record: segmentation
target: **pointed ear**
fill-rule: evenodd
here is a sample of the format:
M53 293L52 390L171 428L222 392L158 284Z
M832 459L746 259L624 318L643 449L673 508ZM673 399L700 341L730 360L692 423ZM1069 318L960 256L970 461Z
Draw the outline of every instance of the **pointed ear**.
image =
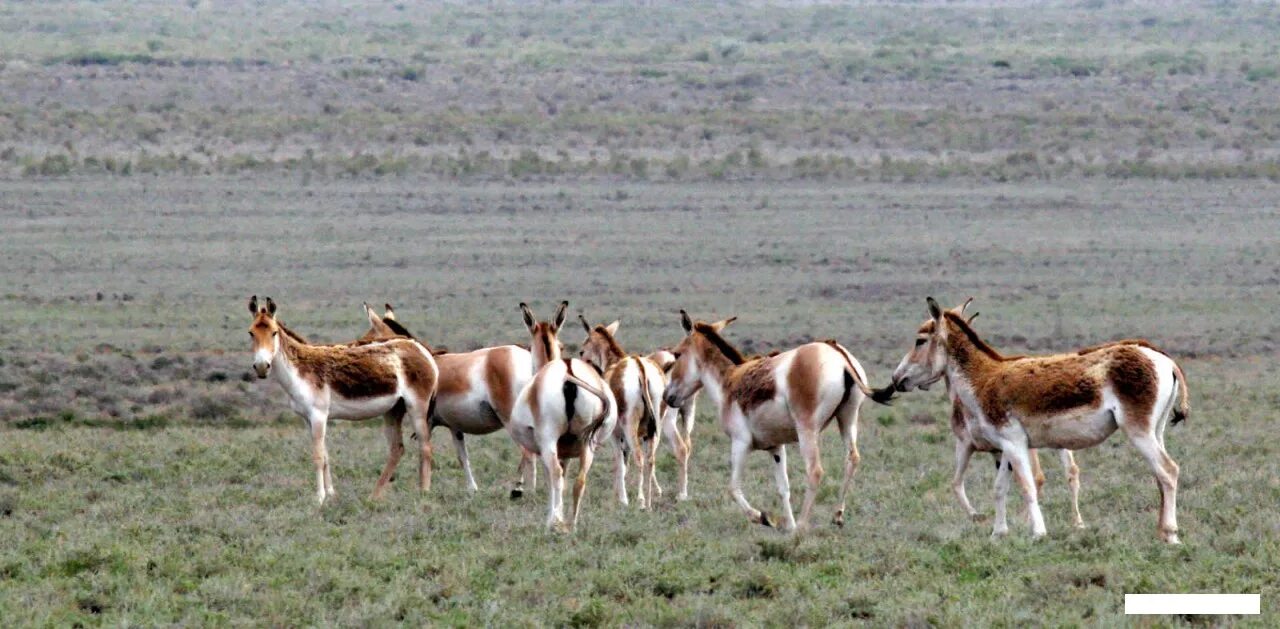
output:
M569 303L566 301L562 301L555 314L553 321L554 328L557 332L561 328L565 320Z
M606 331L612 336L616 336L617 331L620 326L620 321L616 320L607 326L606 327Z
M971 295L959 306L957 310L959 314L963 315L965 311L974 299Z
M977 318L977 316L981 313L977 312L976 312L967 319L967 323L972 324L973 320Z
M580 314L578 318L587 334L590 335L591 331L591 327L589 323L585 318L585 316Z
M681 309L680 311L681 319L681 324L686 333L691 333L693 329L693 323L691 319L685 310Z
M737 320L738 316L733 316L711 324L713 329L718 332L722 330Z
M527 304L522 301L519 306L522 312L524 323L531 333L534 331L536 320L531 310Z
M929 313L932 319L937 320L941 319L942 315L942 310L935 299L931 296L926 299L929 310Z
M267 297L266 300L268 314L274 318L274 314L276 313L277 307L274 301L269 297Z
M373 309L366 301L363 305L367 318L371 325L377 327L381 323L381 319Z
M397 320L396 315L392 306L392 305L388 303L384 303L384 313L383 317L386 319Z
M251 314L256 316L258 313L258 301L256 295L250 297L251 298L248 303L248 308Z

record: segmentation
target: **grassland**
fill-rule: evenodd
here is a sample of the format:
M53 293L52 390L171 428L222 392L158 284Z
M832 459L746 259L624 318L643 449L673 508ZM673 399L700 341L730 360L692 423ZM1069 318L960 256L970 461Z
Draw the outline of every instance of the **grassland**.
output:
M1276 145L1280 138L1280 11L1272 4L1008 3L805 5L428 4L404 2L0 2L0 538L0 617L6 626L143 625L1123 626L1123 592L1261 592L1262 618L1162 618L1144 625L1273 624L1280 587L1280 451L1275 444L1280 254ZM820 494L817 531L796 539L747 525L727 496L727 444L705 402L699 420L690 503L662 500L653 514L617 506L609 493L610 456L599 460L579 534L566 539L543 532L544 493L513 502L505 495L517 458L504 434L470 441L481 493L467 498L448 440L438 434L436 487L425 497L413 491L410 456L386 501L367 501L385 449L377 427L342 423L329 433L339 498L322 509L311 504L308 441L275 385L249 376L247 296L273 295L289 325L320 341L346 341L363 331L359 302L393 302L405 324L429 342L457 350L526 339L515 304L528 300L540 313L563 298L594 320L622 319L621 341L636 352L676 342L679 307L706 318L739 314L729 338L754 353L833 336L854 350L879 385L905 349L930 294L948 302L975 295L979 329L1000 349L1041 352L1142 335L1169 349L1188 370L1195 413L1167 436L1181 470L1180 549L1155 541L1156 485L1122 439L1081 453L1085 531L1070 531L1061 471L1047 458L1049 539L1031 543L1023 526L996 544L953 503L946 403L937 391L863 409L860 470L844 530L827 525L838 489L830 479ZM746 491L761 507L777 508L767 459L753 457ZM972 468L969 495L990 514L991 465L982 459ZM824 436L828 480L841 454L833 434ZM659 479L671 486L673 457L663 451Z

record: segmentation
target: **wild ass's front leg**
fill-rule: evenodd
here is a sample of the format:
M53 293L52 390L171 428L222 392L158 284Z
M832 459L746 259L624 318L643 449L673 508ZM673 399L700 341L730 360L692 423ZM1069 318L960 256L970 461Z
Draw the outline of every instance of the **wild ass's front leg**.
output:
M768 514L753 508L746 499L741 487L741 475L745 462L746 457L750 450L750 439L734 439L731 443L731 468L730 489L731 495L735 501L746 514L751 522L761 524L767 527L774 527L778 524L771 520Z
M982 517L979 513L971 504L967 496L965 485L965 474L974 450L970 442L957 438L955 446L955 470L952 481L953 492L968 515L973 521L977 521Z
M1033 537L1038 538L1045 536L1046 531L1041 510L1038 503L1038 497L1028 449L1025 441L1017 442L1006 440L1001 444L1004 455L1012 465L1013 474L1019 485L1025 499Z
M1084 528L1085 526L1079 508L1079 491L1080 487L1079 470L1074 458L1073 452L1067 449L1063 449L1059 451L1061 460L1068 481L1073 519L1073 526L1077 528Z
M678 471L677 491L676 500L681 501L688 499L688 468L689 452L688 445L677 423L679 410L672 408L667 408L664 414L662 425L663 431L677 459Z
M521 446L520 449L520 460L517 471L518 478L514 487L510 493L510 498L514 500L522 497L526 488L530 491L536 491L536 472L538 464L537 458L533 453Z
M328 462L328 457L326 444L327 414L314 410L309 417L309 422L311 433L313 463L315 470L316 488L316 496L318 504L323 504L327 496L326 487L326 469Z

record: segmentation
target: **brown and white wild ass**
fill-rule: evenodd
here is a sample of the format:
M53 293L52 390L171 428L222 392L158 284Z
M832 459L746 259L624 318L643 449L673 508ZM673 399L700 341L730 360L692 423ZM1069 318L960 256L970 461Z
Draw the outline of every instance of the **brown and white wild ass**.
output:
M952 402L951 428L956 440L955 455L955 471L952 481L952 489L961 505L972 520L977 521L982 518L970 502L965 491L964 478L969 462L974 452L990 452L995 460L997 471L996 479L998 493L1000 487L1008 484L1011 465L1007 463L1002 465L1000 452L989 447L987 443L974 440L968 418L965 413L963 403L952 394L948 379L944 376L943 381L947 386L948 394ZM1079 470L1072 452L1067 449L1060 449L1059 454L1069 489L1074 527L1083 528L1084 524L1079 509ZM1040 463L1037 449L1031 448L1029 454L1037 496L1041 495L1045 479ZM973 298L969 298L960 307L950 310L963 317ZM1002 508L996 514L997 521L1004 521L1006 516ZM975 313L965 319L970 326L979 313ZM932 319L922 324L922 329L931 328ZM1026 356L1006 356L1010 360L1020 359Z
M568 303L562 301L552 321L537 321L526 304L520 304L525 323L532 337L531 348L534 375L517 397L508 430L518 444L542 458L548 474L549 500L547 528L572 531L576 526L585 490L587 475L594 458L594 452L600 441L613 433L617 418L616 405L607 383L591 365L579 359L563 359L558 334L564 322ZM574 488L574 504L567 524L563 515L564 470L560 461L569 458L579 458L579 466Z
M752 522L775 526L769 515L750 506L741 489L741 471L750 450L767 450L775 461L775 480L784 508L782 528L789 531L797 528L789 497L785 444L798 442L805 463L807 486L798 528L807 528L823 472L819 452L819 432L833 420L837 422L848 454L834 523L842 527L848 490L860 460L856 444L858 411L867 397L886 403L893 390L872 390L866 383L866 373L856 359L835 341L815 342L773 356L746 358L719 335L723 325L693 322L682 309L681 318L687 336L673 351L677 358L667 389L668 405L680 406L701 384L719 410L722 427L731 440L731 494Z
M399 338L383 341L331 346L312 345L275 318L276 304L270 297L262 308L254 295L247 305L254 318L249 330L254 354L253 367L260 379L272 373L287 394L292 408L307 420L311 433L319 503L335 494L325 440L328 419L362 420L384 415L389 452L386 464L373 492L374 497L381 496L404 450L399 438L401 421L408 416L419 435L426 434L431 404L437 387L438 370L429 350L415 340ZM419 480L422 491L429 491L432 453L429 441L423 438L420 442Z
M615 489L621 502L627 505L626 471L628 454L634 455L639 471L637 486L637 500L642 510L652 506L656 482L654 466L659 438L659 424L672 442L681 469L678 500L687 499L687 447L675 424L676 412L668 412L663 398L666 386L666 374L657 363L646 357L628 354L616 340L619 320L610 324L593 326L580 314L579 319L588 335L581 347L580 356L600 372L609 386L617 406L617 421L613 435L616 441Z
M447 428L453 437L459 461L464 471L468 492L475 493L478 488L473 475L465 443L465 435L484 435L499 431L508 424L517 394L533 376L532 356L527 349L514 345L504 345L457 353L432 351L439 370L439 381L428 433L437 425ZM380 316L365 304L365 309L371 328L360 340L376 340L400 336L414 338L398 320L390 304L385 304L385 314ZM522 448L517 481L511 492L512 499L522 497L526 484L532 491L536 483L536 468L532 453Z
M1063 354L1008 359L986 344L956 310L944 311L932 297L927 299L930 320L918 329L914 347L906 354L894 372L893 383L899 392L925 387L946 377L954 398L962 404L973 441L1002 452L1002 474L1010 467L1027 501L1033 536L1044 536L1045 528L1031 471L1028 448L1052 447L1076 450L1097 445L1119 429L1150 465L1162 495L1157 527L1162 540L1177 544L1176 492L1179 467L1164 449L1165 426L1184 420L1190 412L1186 380L1181 368L1166 354L1143 340L1115 342ZM997 480L997 519L993 537L1007 534L1007 526L1001 521L1008 485Z

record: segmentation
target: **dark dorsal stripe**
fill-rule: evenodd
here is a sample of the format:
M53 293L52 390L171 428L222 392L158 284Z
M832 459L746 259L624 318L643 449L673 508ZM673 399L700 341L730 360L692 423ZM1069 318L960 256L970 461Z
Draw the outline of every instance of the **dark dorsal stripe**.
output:
M695 323L694 330L702 335L706 338L727 358L735 365L742 365L745 361L743 355L735 348L731 345L710 325L702 322Z
M310 344L306 338L287 327L283 323L276 319L276 325L285 335L302 344Z
M964 319L960 316L952 312L948 311L944 315L947 319L958 327L966 336L972 345L974 345L977 349L995 360L1003 360L1004 357L984 342Z

